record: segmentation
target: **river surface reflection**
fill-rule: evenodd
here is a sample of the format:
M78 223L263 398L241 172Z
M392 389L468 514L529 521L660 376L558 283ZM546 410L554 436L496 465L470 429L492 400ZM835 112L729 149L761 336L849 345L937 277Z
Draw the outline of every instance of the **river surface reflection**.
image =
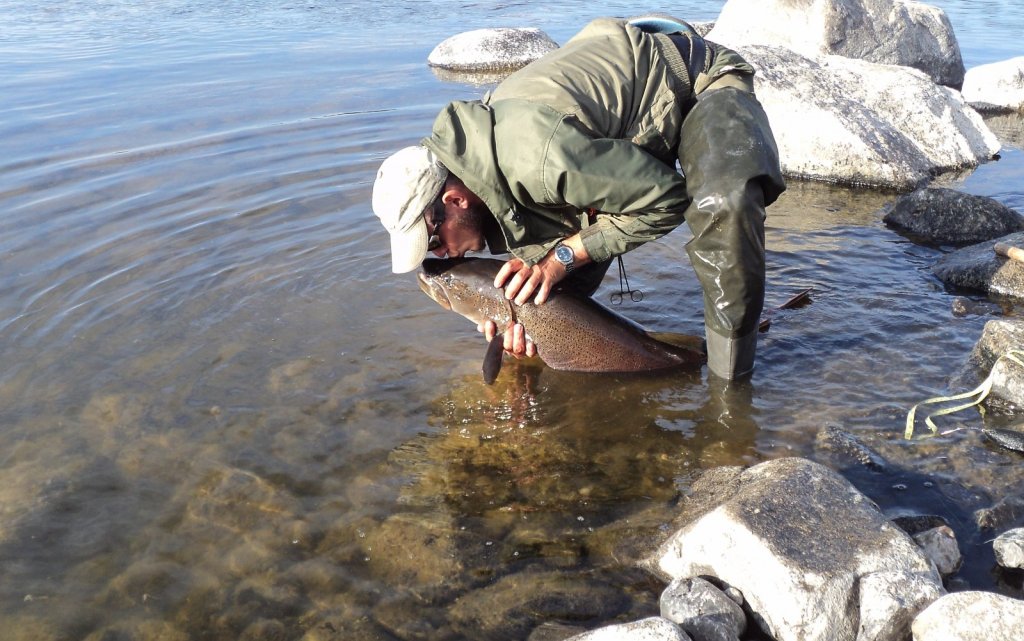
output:
M437 110L449 99L478 97L483 88L438 79L423 62L435 43L470 26L539 26L561 42L594 13L590 3L310 3L77 0L69 2L1 3L0 82L0 562L0 628L15 639L478 639L521 638L546 617L595 622L651 613L659 587L631 564L663 530L699 470L793 455L816 457L815 434L828 424L853 432L891 458L906 474L864 481L880 503L946 513L966 542L966 584L1005 589L969 524L968 512L1024 490L1019 456L987 445L971 430L926 447L901 441L903 417L911 404L945 391L990 316L953 316L952 297L928 272L941 250L917 246L882 226L881 211L894 195L795 182L768 214L769 307L813 286L811 306L779 313L761 343L758 373L750 384L716 387L703 373L653 377L564 374L529 361L508 363L493 387L479 380L484 343L470 324L422 296L413 278L390 274L386 235L369 212L369 186L384 155L425 135ZM626 257L631 284L645 291L644 301L619 310L652 329L698 334L702 327L699 289L683 249L688 234L681 230ZM1016 2L944 2L970 65L1016 56L1024 12ZM1007 145L1002 158L950 183L1024 211L1020 119L994 125ZM681 2L673 11L694 19L713 19L721 2ZM517 601L511 594L555 594L544 603ZM602 13L633 14L629 4L615 2ZM949 424L975 426L982 420L969 412ZM605 300L618 287L611 277L597 295Z

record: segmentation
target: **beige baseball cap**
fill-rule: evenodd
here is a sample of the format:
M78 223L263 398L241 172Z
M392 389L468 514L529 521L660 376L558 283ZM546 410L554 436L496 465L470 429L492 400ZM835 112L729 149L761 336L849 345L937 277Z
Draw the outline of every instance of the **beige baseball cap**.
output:
M418 268L426 254L429 240L423 214L440 193L449 173L433 152L419 145L403 148L386 159L379 168L372 192L372 208L391 237L392 267L394 273L406 273Z

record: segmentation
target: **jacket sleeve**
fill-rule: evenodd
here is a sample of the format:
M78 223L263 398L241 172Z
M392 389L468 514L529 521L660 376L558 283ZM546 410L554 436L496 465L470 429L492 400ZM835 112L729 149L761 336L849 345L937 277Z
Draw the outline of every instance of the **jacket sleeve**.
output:
M565 116L555 127L543 153L541 198L549 205L570 205L580 210L597 210L596 222L582 229L581 238L590 258L596 262L604 261L666 234L681 224L689 202L684 177L674 169L630 141L592 137L572 116Z

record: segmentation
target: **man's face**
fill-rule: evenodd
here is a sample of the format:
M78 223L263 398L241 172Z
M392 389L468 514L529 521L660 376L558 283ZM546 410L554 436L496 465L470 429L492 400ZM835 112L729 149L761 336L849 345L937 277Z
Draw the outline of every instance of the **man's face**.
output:
M485 205L479 203L471 204L466 210L449 203L445 208L444 222L436 226L433 214L429 211L425 218L429 233L438 237L440 245L431 251L437 257L462 257L468 252L475 252L482 251L485 246L483 230L484 216L490 215Z

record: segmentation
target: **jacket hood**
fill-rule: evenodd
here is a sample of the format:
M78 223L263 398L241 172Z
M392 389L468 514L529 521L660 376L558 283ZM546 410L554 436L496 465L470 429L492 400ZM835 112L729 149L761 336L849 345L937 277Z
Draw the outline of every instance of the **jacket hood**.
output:
M494 141L494 122L492 109L478 101L455 101L448 104L435 119L431 135L420 143L431 150L451 172L464 182L469 189L481 199L492 213L497 216L512 208L514 202L504 177L498 169Z

